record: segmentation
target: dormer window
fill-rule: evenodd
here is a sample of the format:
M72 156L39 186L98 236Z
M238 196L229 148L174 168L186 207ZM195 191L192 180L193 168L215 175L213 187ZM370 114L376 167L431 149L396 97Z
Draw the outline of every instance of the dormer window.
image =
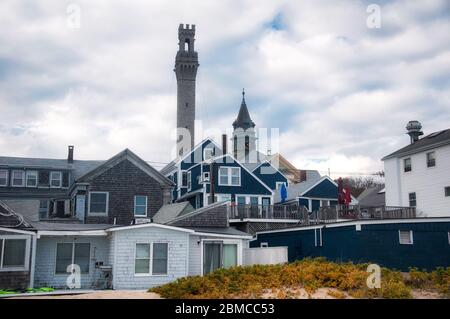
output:
M23 187L25 184L25 172L22 170L13 170L12 173L12 186L15 187Z
M52 171L50 175L50 187L53 188L60 188L62 185L62 173L58 171Z

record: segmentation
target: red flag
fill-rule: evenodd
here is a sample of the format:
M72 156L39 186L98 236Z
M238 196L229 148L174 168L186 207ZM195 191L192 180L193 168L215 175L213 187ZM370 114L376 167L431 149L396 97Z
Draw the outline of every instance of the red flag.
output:
M345 201L346 205L349 205L351 202L352 201L351 196L351 190L349 186L345 187Z

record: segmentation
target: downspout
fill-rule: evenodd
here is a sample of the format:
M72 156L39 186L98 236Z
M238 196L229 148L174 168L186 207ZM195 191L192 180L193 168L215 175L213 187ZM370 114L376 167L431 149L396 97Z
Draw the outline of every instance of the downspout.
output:
M32 237L32 254L31 258L30 275L30 279L29 288L34 288L34 282L35 268L35 264L37 245L37 234L33 234Z
M214 170L214 161L212 161L210 165L210 193L211 203L212 205L215 201L214 196L215 198L215 192L214 185L215 187Z

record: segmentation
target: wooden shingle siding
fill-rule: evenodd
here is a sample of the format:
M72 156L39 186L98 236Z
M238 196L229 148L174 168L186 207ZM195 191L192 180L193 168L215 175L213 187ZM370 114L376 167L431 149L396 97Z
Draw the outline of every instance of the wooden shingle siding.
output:
M29 271L16 271L14 272L0 272L0 289L21 290L19 291L24 290L28 287L30 280L30 275Z
M35 272L35 287L51 287L61 289L67 289L66 281L69 274L55 274L56 264L56 259L57 243L72 243L75 241L78 243L90 243L90 261L89 274L81 274L81 289L88 289L103 288L104 281L101 279L102 273L99 269L94 267L96 262L102 262L106 265L109 260L109 242L107 237L79 237L76 239L71 236L67 237L41 237L37 242L37 248Z
M114 289L145 289L170 282L176 279L187 275L189 235L188 233L174 230L149 227L150 228L131 229L127 230L117 231L112 234L114 242L114 266L113 277ZM136 243L151 243L154 242L163 242L168 243L168 275L135 275L134 262L135 255Z
M207 211L178 221L172 224L174 226L183 227L204 227L206 224L210 227L228 227L227 209L228 208L224 205L212 208Z
M95 178L90 182L89 191L94 191L109 192L109 205L108 216L90 216L87 213L86 223L113 223L115 218L118 225L129 225L134 218L134 195L141 195L147 196L148 200L147 217L151 218L159 209L163 204L164 195L160 183L137 167L128 160L124 160Z

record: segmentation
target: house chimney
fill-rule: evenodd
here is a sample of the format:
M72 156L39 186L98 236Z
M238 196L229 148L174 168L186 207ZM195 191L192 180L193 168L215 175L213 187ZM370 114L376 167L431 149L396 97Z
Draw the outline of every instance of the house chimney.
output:
M408 122L406 127L407 131L407 133L410 137L410 143L412 144L418 141L420 136L423 135L423 132L421 131L422 127L421 123L419 121L415 120Z
M68 148L68 157L67 159L68 163L73 163L74 147L75 146L69 145Z
M223 154L227 154L227 134L223 134L222 137L222 150Z

